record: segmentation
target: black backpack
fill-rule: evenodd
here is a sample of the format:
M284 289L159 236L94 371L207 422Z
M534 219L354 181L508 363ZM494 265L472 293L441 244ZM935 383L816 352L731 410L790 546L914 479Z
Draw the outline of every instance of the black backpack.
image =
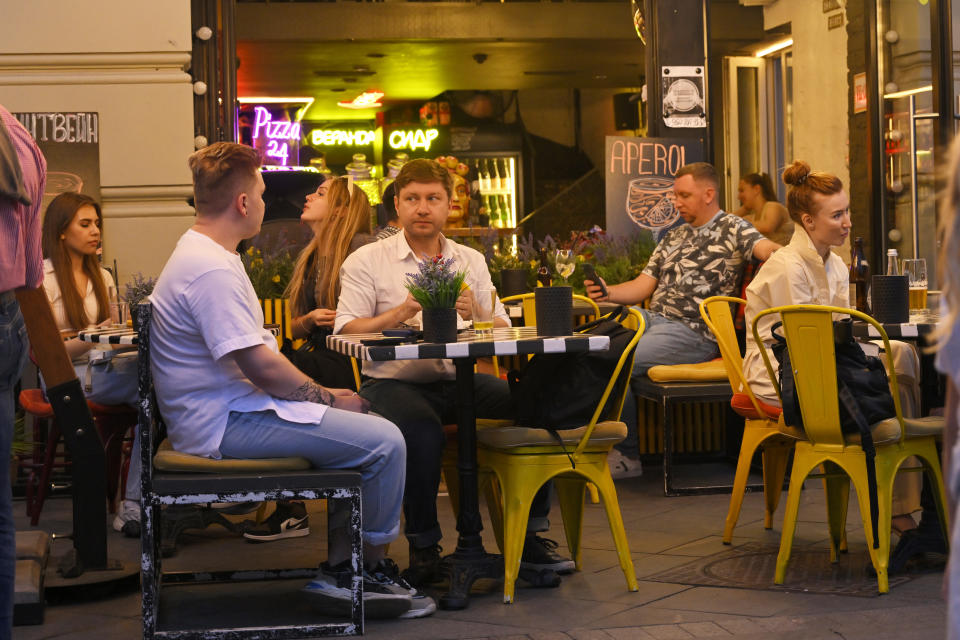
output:
M877 529L878 507L875 461L875 452L870 425L895 416L896 412L886 372L879 358L866 356L859 344L853 339L851 318L834 322L834 341L841 431L845 433L860 433L861 445L866 457L871 519L873 528L874 548L878 547ZM772 350L779 364L781 395L784 423L799 428L804 427L785 338L775 332L783 324L779 322L772 326L771 333L774 340Z
M630 314L622 305L609 314L577 328L576 333L611 337L608 351L553 354L538 354L530 359L522 371L512 370L507 375L519 425L527 427L557 430L581 427L589 422L601 398L616 365L635 333L619 323ZM629 381L631 372L629 358L623 368L600 417L610 416L614 412L617 400Z

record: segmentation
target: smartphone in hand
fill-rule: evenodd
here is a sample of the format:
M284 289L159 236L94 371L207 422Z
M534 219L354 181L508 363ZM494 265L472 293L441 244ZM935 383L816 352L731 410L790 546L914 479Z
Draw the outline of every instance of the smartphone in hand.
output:
M583 271L585 276L585 280L590 280L595 284L600 287L602 296L608 296L608 292L606 287L599 277L597 275L594 266L590 263L585 262L582 266Z

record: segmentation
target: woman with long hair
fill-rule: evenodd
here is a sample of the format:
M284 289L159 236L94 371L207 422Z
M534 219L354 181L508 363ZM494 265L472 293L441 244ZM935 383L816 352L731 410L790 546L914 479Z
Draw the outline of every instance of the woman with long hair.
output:
M790 186L787 199L789 214L795 224L795 230L789 243L772 255L746 289L746 306L747 344L743 363L744 373L753 392L764 403L779 407L780 402L763 362L759 347L752 338L752 321L761 310L784 305L815 304L849 308L849 272L844 262L832 249L843 245L851 230L849 199L838 176L812 170L806 162L797 160L784 171L783 182ZM905 417L916 417L919 413L919 358L911 345L891 340L894 368L898 378L902 411ZM895 481L892 526L898 534L916 528L912 513L920 510L921 477L919 473L898 473ZM778 321L774 314L761 319L758 329L770 358L773 363L771 328ZM919 461L910 457L903 467L919 466Z
M793 234L794 224L788 211L778 200L770 176L764 173L751 173L742 177L739 183L738 192L738 198L741 206L734 214L746 219L767 238L784 246L788 244Z
M359 247L375 240L371 234L371 211L369 201L365 193L345 176L322 182L314 194L307 195L301 219L313 230L313 239L298 257L291 280L285 293L291 304L291 334L296 339L308 339L308 346L294 353L291 359L302 371L324 385L339 388L356 388L352 367L349 358L328 350L325 345L325 338L332 332L340 286L340 267L347 256Z
M960 496L960 454L958 434L960 427L960 319L960 137L952 145L947 186L940 211L940 228L941 250L939 257L939 275L941 286L941 316L937 333L937 352L936 367L947 377L946 390L945 425L943 447L943 471L950 508L951 549L957 549L960 542L960 527L956 526L958 496ZM947 575L947 636L949 640L960 640L960 555L951 552Z

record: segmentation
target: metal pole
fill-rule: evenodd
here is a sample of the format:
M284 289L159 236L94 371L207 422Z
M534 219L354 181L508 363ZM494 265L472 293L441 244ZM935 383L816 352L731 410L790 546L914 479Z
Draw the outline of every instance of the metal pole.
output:
M912 242L913 258L919 257L919 240L918 236L919 230L918 211L919 213L919 195L917 185L916 131L916 95L912 93L909 97L910 146L911 201L912 213L911 219L912 229Z

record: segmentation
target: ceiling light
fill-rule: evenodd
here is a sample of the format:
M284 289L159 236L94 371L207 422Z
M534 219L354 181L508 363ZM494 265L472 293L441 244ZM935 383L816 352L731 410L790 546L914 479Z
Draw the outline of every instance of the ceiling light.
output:
M792 46L793 42L792 38L788 38L774 43L754 53L755 57L761 58L786 48Z
M351 101L339 101L338 104L340 107L352 109L365 109L382 107L380 100L385 94L379 91L366 91L355 98Z
M910 96L911 95L932 91L932 85L928 85L917 88L884 94L884 99L891 99Z

